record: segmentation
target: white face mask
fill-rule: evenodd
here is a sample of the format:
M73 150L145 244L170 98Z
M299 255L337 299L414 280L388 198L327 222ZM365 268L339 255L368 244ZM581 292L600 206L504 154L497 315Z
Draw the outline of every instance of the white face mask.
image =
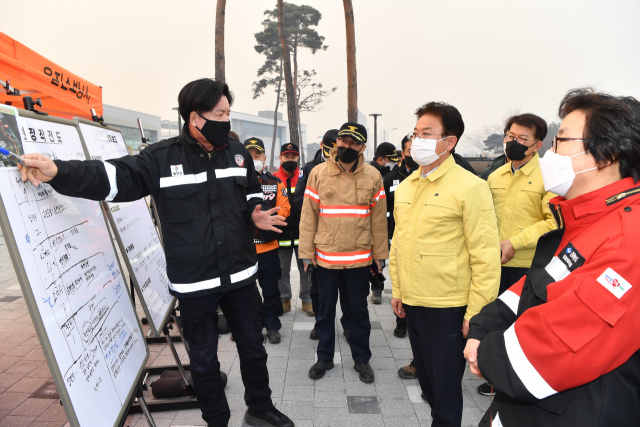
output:
M260 173L264 167L264 162L262 161L254 160L254 167L256 171L256 172Z
M427 166L438 160L441 156L447 152L447 150L440 154L435 153L437 141L438 142L448 137L443 138L439 140L418 138L416 137L413 141L410 151L411 151L411 156L416 163L421 166Z
M506 157L506 143L503 142L503 151Z
M550 150L539 160L540 168L544 185L546 191L550 191L562 197L566 195L573 183L576 175L597 169L597 167L592 168L579 172L575 172L572 165L571 158L587 153L587 151L571 156L560 155Z
M390 170L393 170L397 165L397 164L393 162L389 162L385 164L387 165L386 166L390 168Z

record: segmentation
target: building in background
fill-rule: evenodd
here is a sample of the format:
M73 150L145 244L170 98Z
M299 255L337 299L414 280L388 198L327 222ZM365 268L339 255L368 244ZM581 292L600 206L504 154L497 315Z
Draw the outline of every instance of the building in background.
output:
M161 135L161 117L104 104L103 105L104 110L103 115L106 124L116 127L121 129L127 147L130 147L133 154L138 154L141 142L141 136L138 126L137 119L141 120L144 129L145 137L149 139L149 143L154 143L159 142Z
M232 130L238 134L241 142L251 137L255 137L259 138L264 142L267 153L267 159L270 159L272 142L273 137L274 111L259 111L257 116L249 114L233 111L230 116ZM277 117L276 148L274 156L274 164L279 167L279 147L284 144L289 142L289 126L288 121L284 121L282 113L278 113ZM162 120L161 125L162 130L160 139L164 139L179 135L178 125L178 121ZM302 139L305 149L307 148L307 138L306 125L302 123ZM312 151L311 156L316 153Z

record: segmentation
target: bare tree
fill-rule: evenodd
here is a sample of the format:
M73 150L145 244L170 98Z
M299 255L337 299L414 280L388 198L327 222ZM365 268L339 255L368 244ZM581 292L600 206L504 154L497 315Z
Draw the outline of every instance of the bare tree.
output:
M301 147L297 115L296 100L291 70L291 61L285 33L284 30L284 4L283 0L278 0L278 27L283 56L283 65L286 91L289 102L287 104L287 110L289 122L290 140L289 141ZM305 164L304 150L301 150L302 159L302 163Z
M215 80L225 83L225 65L224 42L225 11L226 4L226 0L217 0L215 34Z
M304 70L298 73L298 83L296 96L297 98L297 104L300 112L315 112L320 111L321 107L320 107L324 97L328 96L336 91L338 87L334 87L328 90L323 89L322 84L314 82L313 79L318 73L314 70ZM284 93L280 102L284 105L287 101L286 93L285 95ZM311 91L305 91L308 87Z
M351 122L357 122L357 81L356 58L355 32L354 15L353 8L351 0L343 0L345 16L346 28L347 52L347 64L348 86L348 120Z

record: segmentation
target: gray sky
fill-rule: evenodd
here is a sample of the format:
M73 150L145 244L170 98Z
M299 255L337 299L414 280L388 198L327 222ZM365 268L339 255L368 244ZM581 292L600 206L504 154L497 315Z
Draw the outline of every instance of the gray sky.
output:
M588 85L619 95L640 96L640 58L638 54L640 3L636 0L538 0L534 1L472 0L458 1L354 0L358 78L358 106L365 114L380 113L379 129L395 129L393 142L398 146L402 135L413 130L415 108L432 99L451 103L461 111L469 134L500 124L511 111L535 113L548 121L557 120L556 109L561 98L568 89ZM176 119L177 94L184 84L199 77L214 77L214 30L216 1L112 0L105 2L31 0L15 2L3 9L4 20L1 31L71 71L102 87L104 103L157 115L165 119ZM301 53L300 68L317 70L318 80L327 88L338 86L337 92L325 100L322 111L302 114L302 122L308 125L308 142L329 128L337 128L347 119L345 30L343 5L341 0L293 0L319 9L323 16L318 29L330 49L313 54ZM275 107L275 92L252 101L251 85L264 58L254 51L254 33L261 31L264 10L276 7L274 0L227 0L226 21L226 79L237 98L233 110L251 114ZM369 117L370 139L372 144L373 122Z

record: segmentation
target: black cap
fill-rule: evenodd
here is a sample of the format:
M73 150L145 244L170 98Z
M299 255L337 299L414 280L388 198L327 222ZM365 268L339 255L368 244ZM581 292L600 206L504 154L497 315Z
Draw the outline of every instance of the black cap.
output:
M297 145L292 143L281 145L280 154L289 153L294 153L299 155L299 149Z
M336 141L338 136L338 129L329 129L324 135L322 141L323 154L327 159L330 155L330 150L336 145Z
M400 158L397 153L396 148L394 145L388 142L382 142L377 148L375 154L377 156L383 156L388 158L392 161L395 162L399 161Z
M366 129L363 125L356 123L352 122L348 122L343 124L338 132L338 136L347 136L351 137L359 143L362 144L366 144L367 140L367 133Z
M244 145L246 149L252 148L256 149L262 152L265 152L265 148L264 144L262 140L258 138L250 138L246 140L245 139Z

